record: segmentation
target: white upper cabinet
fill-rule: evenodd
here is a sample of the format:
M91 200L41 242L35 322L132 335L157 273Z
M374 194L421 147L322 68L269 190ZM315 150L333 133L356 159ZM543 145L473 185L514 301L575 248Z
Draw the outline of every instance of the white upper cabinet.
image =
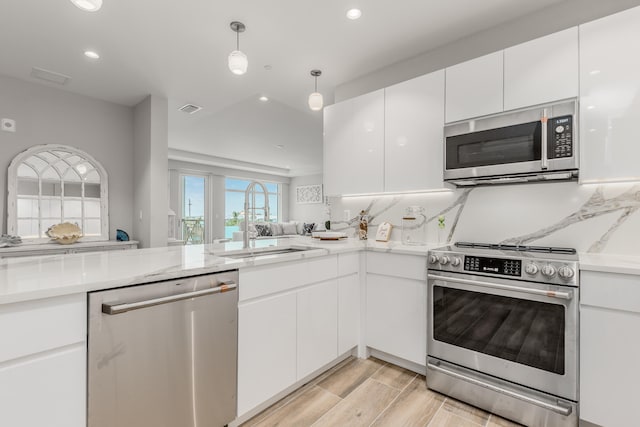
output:
M385 89L385 191L394 192L443 188L442 164L443 160L444 90L444 69L389 87Z
M324 185L325 194L332 195L375 193L383 191L384 179L384 90L382 89L362 96L326 107L324 111Z
M503 111L503 51L500 51L455 65L446 69L446 123L497 113Z
M578 80L579 72L578 28L574 27L509 48L504 51L504 110L511 110L578 96Z
M632 47L640 44L640 8L634 8L580 26L580 61L581 165L580 176L581 182L606 181L624 181L640 179L640 167L638 161L640 155L640 57Z

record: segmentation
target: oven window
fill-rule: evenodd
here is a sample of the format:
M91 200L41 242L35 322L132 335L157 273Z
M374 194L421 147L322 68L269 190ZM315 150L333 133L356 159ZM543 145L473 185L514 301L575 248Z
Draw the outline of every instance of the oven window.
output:
M485 166L541 160L541 122L532 122L524 124L476 132L446 138L446 163L447 169L454 169Z
M564 354L565 312L564 306L463 290L434 286L434 320L433 333L436 340L561 375L565 372Z

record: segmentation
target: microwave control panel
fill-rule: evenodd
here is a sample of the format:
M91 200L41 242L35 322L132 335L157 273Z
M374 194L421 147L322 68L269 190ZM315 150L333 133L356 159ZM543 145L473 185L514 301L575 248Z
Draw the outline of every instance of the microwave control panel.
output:
M521 260L515 259L506 259L471 256L464 256L464 270L472 272L479 272L518 277L521 276Z
M567 116L555 117L548 120L548 159L558 159L573 156L573 116Z

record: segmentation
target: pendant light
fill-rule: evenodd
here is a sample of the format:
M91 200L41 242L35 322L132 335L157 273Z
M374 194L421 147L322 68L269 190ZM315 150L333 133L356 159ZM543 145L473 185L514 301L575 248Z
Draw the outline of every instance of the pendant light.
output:
M309 106L311 110L316 111L322 110L323 106L323 96L317 90L317 78L323 73L319 70L313 70L309 73L315 78L315 88L314 92L309 95L308 102Z
M246 31L246 26L242 23L237 21L233 21L230 25L231 29L236 32L237 38L237 48L229 54L228 59L228 66L231 72L237 75L242 75L246 73L248 65L248 61L247 57L243 52L239 50L239 33Z
M71 0L72 3L79 8L85 11L92 12L98 11L102 6L103 1L101 0Z

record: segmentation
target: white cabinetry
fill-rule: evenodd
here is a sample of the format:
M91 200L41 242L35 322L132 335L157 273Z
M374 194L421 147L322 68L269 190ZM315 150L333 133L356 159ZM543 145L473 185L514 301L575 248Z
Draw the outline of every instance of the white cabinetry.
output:
M301 379L337 358L338 354L337 348L338 314L338 296L337 279L305 288L297 292L297 380Z
M380 90L324 108L324 194L331 195L356 194L382 192L384 183L384 90Z
M637 162L640 157L640 95L640 57L628 49L640 43L640 8L636 7L580 26L580 115L581 165L580 176L581 182L606 181L623 181L640 179L640 169Z
M366 346L409 361L424 366L426 357L426 258L419 256L389 254L370 252L367 255L366 318Z
M504 51L504 110L506 111L578 96L578 68L579 64L578 53L578 28L574 27L509 48Z
M0 335L4 341L0 348L0 424L15 427L49 426L56 427L80 427L86 425L86 294L73 295L0 306Z
M240 305L238 313L239 318L238 363L238 413L242 414L296 382L296 293L289 293Z
M447 123L496 113L503 111L503 50L446 68L446 113L445 117Z
M357 345L358 336L359 290L358 272L359 268L359 253L343 254L264 266L244 268L240 270L239 290L238 383L238 415L243 416L330 363Z
M637 424L637 389L640 378L640 342L637 338L640 327L640 276L593 272L582 272L581 280L580 359L580 418L586 421L608 427L624 427Z
M384 161L385 191L392 192L443 188L442 166L443 152L444 96L444 69L417 78L394 85L385 89L385 152Z

